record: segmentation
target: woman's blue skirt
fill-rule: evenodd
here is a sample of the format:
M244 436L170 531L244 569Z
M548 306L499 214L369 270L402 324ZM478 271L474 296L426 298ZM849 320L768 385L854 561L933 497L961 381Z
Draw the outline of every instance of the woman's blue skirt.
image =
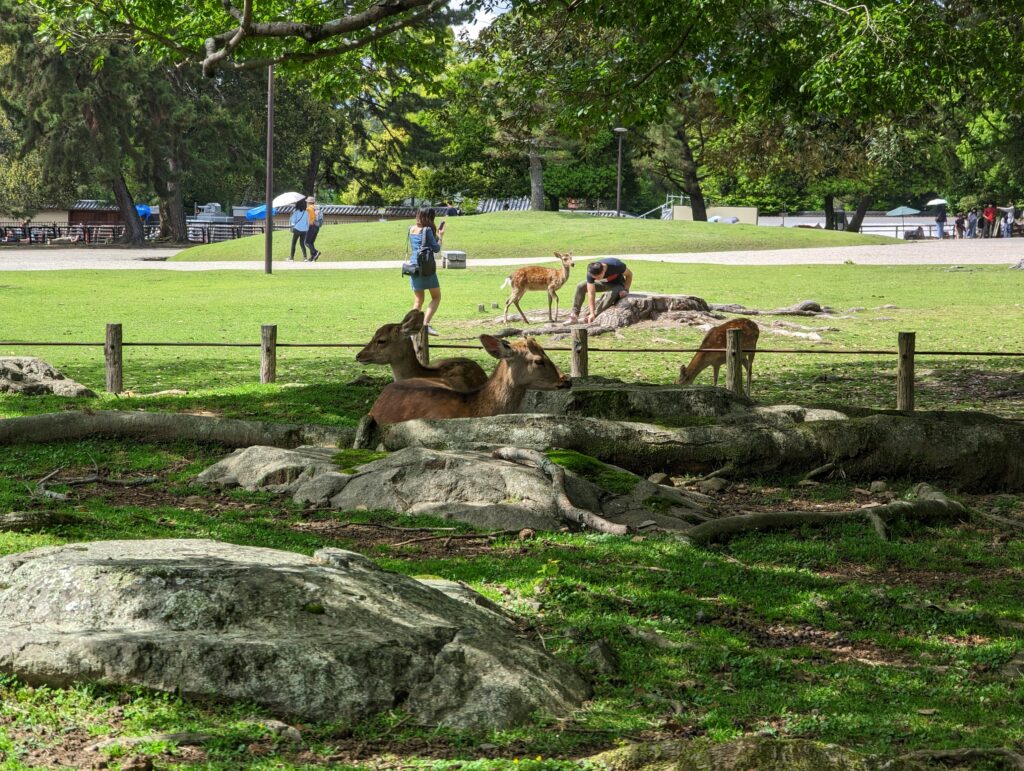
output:
M431 289L439 288L440 284L436 273L433 275L428 277L418 276L410 276L410 280L411 288L416 291L423 291Z

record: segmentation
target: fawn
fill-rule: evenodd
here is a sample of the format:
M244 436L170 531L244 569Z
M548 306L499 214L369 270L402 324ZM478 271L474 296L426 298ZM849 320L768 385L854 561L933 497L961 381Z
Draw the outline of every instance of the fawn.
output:
M390 424L416 419L437 419L490 416L515 412L519 407L527 389L552 390L571 387L571 380L562 373L533 338L508 342L489 335L481 335L480 340L485 350L500 361L484 386L462 393L433 380L419 379L401 380L386 386L368 413L378 424Z
M752 364L759 335L759 326L749 319L741 318L728 321L709 330L700 344L701 349L717 348L724 349L726 345L727 330L734 329L741 329L741 349L740 360L747 373L746 393L750 394L752 374ZM715 386L717 386L720 366L727 360L725 350L717 352L697 352L687 366L681 368L676 384L689 385L702 370L709 366L713 368Z
M511 285L512 293L505 304L504 323L508 322L508 307L514 303L525 323L530 323L518 302L527 291L546 291L548 296L548 311L549 321L556 321L558 313L558 302L557 290L562 287L569 277L570 269L574 265L572 252L563 253L555 251L554 255L562 261L562 270L533 266L520 268L507 277L501 288ZM555 318L552 318L551 309L552 299L555 304Z
M411 310L400 323L385 324L375 332L372 339L355 357L362 364L390 364L395 382L415 378L424 378L441 381L457 390L468 391L482 386L487 380L487 374L477 362L463 357L441 360L429 365L422 364L417 357L411 337L423 328L424 314L419 310Z

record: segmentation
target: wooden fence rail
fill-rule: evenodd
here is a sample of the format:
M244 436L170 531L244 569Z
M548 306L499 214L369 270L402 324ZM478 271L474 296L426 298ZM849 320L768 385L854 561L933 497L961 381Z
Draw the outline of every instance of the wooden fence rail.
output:
M0 347L103 347L106 373L106 391L113 393L123 392L123 348L130 347L260 348L260 383L272 383L276 381L277 348L363 348L365 343L281 343L277 341L277 325L261 325L260 342L239 343L229 342L162 342L124 341L122 324L106 324L105 340L101 342L52 342L0 341ZM862 349L858 350L756 349L756 354L870 355L897 357L896 409L908 412L914 411L914 365L916 356L978 356L1023 357L1024 352L974 351L917 351L915 332L899 332L897 350ZM726 385L735 393L744 393L741 355L740 330L729 330L726 348L597 348L589 346L587 329L581 327L571 329L571 347L549 346L544 350L570 353L570 373L572 377L586 377L589 373L589 356L590 352L607 353L672 353L725 352L727 368ZM457 344L430 344L425 328L414 340L417 355L424 364L429 363L430 349L480 350L479 345Z

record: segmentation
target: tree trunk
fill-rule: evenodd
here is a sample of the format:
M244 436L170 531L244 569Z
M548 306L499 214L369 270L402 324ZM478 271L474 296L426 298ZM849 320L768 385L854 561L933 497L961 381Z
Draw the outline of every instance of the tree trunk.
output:
M181 189L178 179L178 165L176 159L172 158L156 160L153 167L157 169L166 168L167 174L159 173L155 177L153 183L160 200L160 237L178 243L188 243L188 237L186 217L183 204Z
M543 169L540 153L536 141L531 141L528 148L529 168L530 177L531 195L530 207L531 211L544 211L544 195Z
M865 195L858 200L857 208L852 218L848 224L847 229L856 232L860 232L868 207L872 200L871 196Z
M323 150L323 141L319 139L312 139L310 149L310 155L305 175L303 186L303 191L307 196L311 196L315 195L316 186Z
M689 196L693 220L707 222L706 202L704 197L699 175L698 163L693 152L685 125L681 125L676 128L675 133L682 145L680 167L682 174L682 186L685 193Z
M120 242L133 245L141 245L145 243L145 232L133 199L122 174L117 174L112 181L112 187L115 199L120 209L122 219L125 225L125 233Z
M826 230L834 230L834 197L831 193L824 196L824 205L825 227Z
M0 445L31 442L72 441L95 436L121 437L155 442L184 440L216 443L228 447L246 447L257 445L292 448L302 445L321 445L350 446L355 436L355 429L347 427L271 423L182 414L109 411L77 412L68 411L0 420Z
M395 450L414 445L441 448L513 445L521 448L542 450L553 447L579 451L645 476L655 472L702 475L732 463L731 478L802 474L831 461L847 479L869 481L884 476L933 480L968 491L1024 490L1024 425L975 413L922 413L911 416L884 414L844 420L815 420L784 427L756 420L738 421L733 424L667 428L649 424L562 415L518 414L483 418L409 422L382 426L381 437L386 449Z

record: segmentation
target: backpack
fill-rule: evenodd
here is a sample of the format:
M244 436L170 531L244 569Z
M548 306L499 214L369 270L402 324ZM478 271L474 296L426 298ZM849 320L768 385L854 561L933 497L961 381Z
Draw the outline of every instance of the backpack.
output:
M318 206L316 207L315 224L317 227L321 227L324 222L324 215L322 209Z
M423 277L428 277L436 274L436 261L433 250L428 246L423 246L419 251L417 255L418 274Z

